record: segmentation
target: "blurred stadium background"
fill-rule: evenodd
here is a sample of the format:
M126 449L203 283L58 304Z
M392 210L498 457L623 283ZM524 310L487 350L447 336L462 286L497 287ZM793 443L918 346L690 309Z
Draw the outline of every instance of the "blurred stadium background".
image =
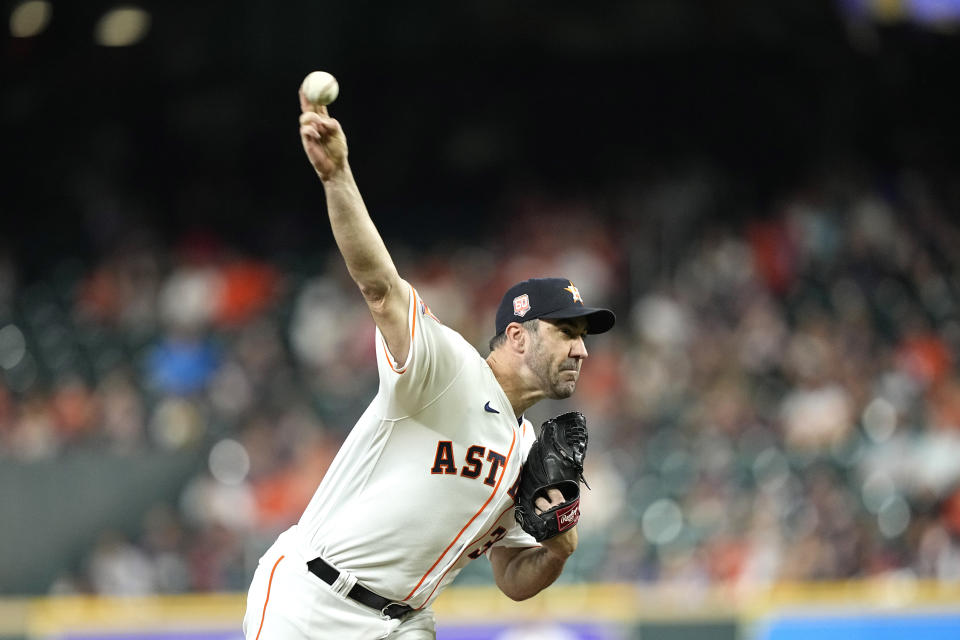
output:
M332 109L349 134L353 170L400 269L444 320L486 352L496 302L507 284L532 275L565 274L594 302L617 310L619 330L591 341L585 375L574 401L536 407L534 422L573 405L589 415L592 431L580 545L557 586L521 605L496 594L487 563L476 561L438 602L439 638L849 639L960 638L960 116L956 89L960 56L960 3L955 0L612 1L603 3L476 1L397 4L294 2L3 2L0 239L0 638L238 638L244 593L260 552L297 517L376 383L371 322L333 247L318 185L296 139L296 86L310 69L328 69L340 79L341 96Z

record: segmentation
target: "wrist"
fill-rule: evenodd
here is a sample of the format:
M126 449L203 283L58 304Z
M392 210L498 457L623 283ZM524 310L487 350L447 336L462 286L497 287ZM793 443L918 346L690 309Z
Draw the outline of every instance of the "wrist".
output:
M317 170L317 174L325 188L332 189L347 187L352 187L354 181L350 167L345 158L343 164L326 175Z
M575 527L551 539L542 541L543 547L548 555L553 559L563 562L575 551L578 545L578 539L576 527Z

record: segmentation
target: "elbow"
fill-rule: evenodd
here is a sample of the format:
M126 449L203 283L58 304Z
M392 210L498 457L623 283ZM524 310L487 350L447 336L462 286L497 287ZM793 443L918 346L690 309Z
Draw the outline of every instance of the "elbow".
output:
M368 282L357 282L362 295L369 305L373 306L382 304L385 299L390 288L385 281L372 281Z
M401 282L396 272L392 270L386 270L380 272L355 275L354 278L362 295L369 306L373 308L385 305L393 293L402 289L400 286Z
M366 302L371 309L379 309L387 305L390 297L399 289L398 282L387 274L375 277L367 278L362 280L358 279L357 282L360 291Z
M520 602L529 598L530 596L517 592L509 591L503 591L506 596L513 601Z
M501 590L507 597L516 602L520 602L531 598L539 593L540 589L528 591L512 588L505 588L501 586Z

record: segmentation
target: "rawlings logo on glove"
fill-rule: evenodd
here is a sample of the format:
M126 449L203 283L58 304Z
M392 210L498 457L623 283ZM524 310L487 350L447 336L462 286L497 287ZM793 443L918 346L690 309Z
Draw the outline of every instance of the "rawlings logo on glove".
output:
M571 412L547 421L543 424L538 438L531 448L522 472L515 505L515 518L522 528L539 542L554 537L576 525L579 519L580 481L583 481L583 465L587 444L586 420L580 412ZM546 497L549 489L557 489L563 494L564 502L539 514L535 502L538 497Z
M579 498L573 504L566 507L559 507L556 513L558 526L558 530L562 532L577 524L580 515L579 508Z

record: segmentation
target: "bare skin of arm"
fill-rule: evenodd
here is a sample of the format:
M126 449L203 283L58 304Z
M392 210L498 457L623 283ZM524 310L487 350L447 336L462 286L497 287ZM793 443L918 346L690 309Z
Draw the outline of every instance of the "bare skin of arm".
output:
M554 582L561 573L567 559L576 549L578 542L577 528L574 527L564 533L543 542L541 547L523 548L493 547L488 553L497 587L506 595L516 601L527 599L535 595ZM539 497L536 502L541 511L563 503L564 499L560 491L552 488L549 492L549 500Z
M410 340L408 312L410 287L399 275L382 239L368 213L349 166L346 137L338 121L330 117L325 106L311 105L300 90L300 136L306 155L324 186L329 219L333 235L351 276L358 286L391 353L401 363L406 360L410 347Z

